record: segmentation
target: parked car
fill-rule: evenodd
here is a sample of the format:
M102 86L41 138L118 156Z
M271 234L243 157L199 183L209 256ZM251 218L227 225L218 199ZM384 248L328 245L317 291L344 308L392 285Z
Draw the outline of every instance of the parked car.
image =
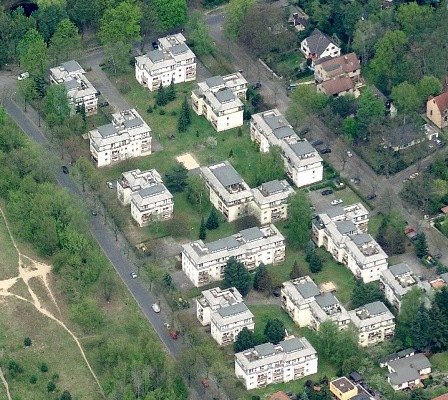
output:
M329 148L325 148L321 150L320 153L323 154L327 154L331 153L332 150Z
M29 78L30 74L29 76L29 72L25 72L20 74L19 74L17 79L20 81L25 79Z
M301 136L305 135L310 132L310 128L304 128L304 130L303 128L299 134L299 136Z
M154 50L158 50L159 48L158 44L155 40L153 43L152 41L152 46Z
M97 211L95 210L91 210L91 215L93 216L97 216Z
M109 102L106 100L104 101L103 101L99 103L99 107L104 107L109 106Z
M345 188L345 183L340 180L342 179L336 178L334 179L332 180L334 181L332 181L335 186L340 189Z
M130 274L132 278L132 279L136 279L137 278L137 274L133 271L131 271Z
M413 173L409 176L410 181L411 180L412 180L418 177L419 175L419 173L417 172Z
M106 183L109 188L110 189L114 189L115 186L114 185L112 181L107 181Z
M327 189L323 191L320 193L324 196L325 196L329 195L333 193L333 190L329 189Z
M202 378L201 383L205 388L208 388L209 386L209 384L206 378Z
M373 200L377 197L375 193L372 193L366 196L367 201L368 200Z
M276 297L280 297L280 290L274 290L273 293L274 296Z
M332 206L337 205L343 203L343 200L339 198L337 199L335 199L331 201L331 204Z
M353 177L355 178L351 178L350 181L353 183L358 185L358 183L359 185L361 181L360 177Z
M169 333L170 337L174 340L177 340L178 336L176 332L172 330L170 330Z
M353 155L351 151L349 149L348 151L347 149L346 154L349 158L353 157Z
M259 82L256 82L252 87L253 90L257 90L261 88L262 86L263 85Z
M151 306L153 310L155 313L159 313L160 312L160 308L158 304L154 303L155 304L151 304L153 305Z
M63 165L65 166L62 166L62 172L65 174L69 174L69 170L67 166Z
M319 139L320 140L316 140L311 143L313 147L315 147L323 144L323 141Z

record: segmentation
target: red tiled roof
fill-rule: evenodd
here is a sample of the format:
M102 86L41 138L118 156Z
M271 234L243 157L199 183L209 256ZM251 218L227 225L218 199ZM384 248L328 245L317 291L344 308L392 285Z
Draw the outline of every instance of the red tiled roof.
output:
M290 399L283 391L279 391L279 392L273 394L269 399L270 400L290 400Z
M355 53L350 53L350 54L339 56L326 61L319 64L321 68L325 70L329 76L334 76L339 75L342 73L347 73L354 72L360 69L360 63Z
M445 92L431 99L430 100L430 101L434 101L438 108L441 113L443 113L447 108L448 110L448 92Z
M353 83L350 78L346 75L342 76L336 77L323 82L320 84L326 95L333 95L341 93L351 89L353 89Z
M448 400L448 392L432 399L433 400Z
M441 212L445 214L448 214L448 206L443 206L445 207L441 208Z

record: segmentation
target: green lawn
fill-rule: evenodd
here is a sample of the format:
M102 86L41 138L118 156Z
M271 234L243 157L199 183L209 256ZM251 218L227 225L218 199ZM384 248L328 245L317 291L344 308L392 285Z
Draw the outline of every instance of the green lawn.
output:
M368 225L368 231L372 236L373 237L377 237L379 230L383 220L383 216L379 214L373 215L375 216L370 217Z
M448 352L444 352L442 353L434 354L431 358L431 362L434 368L435 369L446 372L448 371Z

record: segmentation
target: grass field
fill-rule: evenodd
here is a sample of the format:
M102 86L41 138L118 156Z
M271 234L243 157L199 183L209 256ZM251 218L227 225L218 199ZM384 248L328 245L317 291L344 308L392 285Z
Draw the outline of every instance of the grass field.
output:
M431 362L434 368L435 369L446 372L448 371L448 352L443 352L445 353L434 354L431 358Z
M17 252L14 247L7 228L4 218L0 214L0 246L1 252L0 267L1 275L2 279L6 279L14 277L18 275L18 256Z

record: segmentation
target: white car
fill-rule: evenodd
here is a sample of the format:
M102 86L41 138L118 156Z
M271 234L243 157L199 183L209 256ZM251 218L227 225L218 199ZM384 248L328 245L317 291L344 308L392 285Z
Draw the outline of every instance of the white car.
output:
M21 73L18 77L18 79L19 81L29 78L30 74L29 76L29 72L23 72L25 73Z
M133 272L130 272L131 277L134 279L138 278L137 277L137 274L136 273L132 271Z
M107 181L106 183L109 188L110 189L114 189L114 183L111 181Z
M331 205L334 205L332 206L337 205L343 203L343 200L341 199L335 199L331 201Z
M346 153L349 158L353 157L353 155L351 151L349 150L347 150Z
M417 172L414 173L409 176L410 181L411 180L412 180L418 177L419 175L419 173Z
M152 303L152 308L155 313L159 313L160 312L160 308L158 304L154 303L153 305Z

